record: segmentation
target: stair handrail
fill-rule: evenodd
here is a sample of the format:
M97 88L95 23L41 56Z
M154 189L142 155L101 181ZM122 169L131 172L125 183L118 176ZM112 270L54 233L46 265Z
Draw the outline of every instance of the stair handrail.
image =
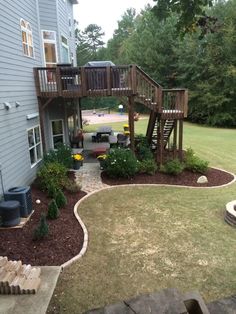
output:
M138 66L136 64L135 69L136 67L136 71L142 78L145 81L154 89L154 101L152 102L156 103L156 107L154 108L154 107L150 109L154 109L155 111L161 112L162 108L162 88L160 84L159 84L153 79L144 71ZM140 98L138 94L137 96L139 98ZM149 105L148 107L150 108ZM137 82L136 83L137 85Z
M149 76L145 71L141 69L142 68L136 65L137 72L139 72L149 81L150 81L151 84L159 88L162 88L162 86Z

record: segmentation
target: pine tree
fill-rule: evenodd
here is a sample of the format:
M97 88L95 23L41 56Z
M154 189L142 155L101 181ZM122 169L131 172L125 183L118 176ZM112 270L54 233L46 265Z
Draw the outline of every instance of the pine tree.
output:
M63 192L61 191L63 190L58 190L55 198L56 203L58 207L58 208L62 208L67 204L67 200Z
M48 208L48 212L47 217L50 219L54 219L58 218L58 217L60 213L56 202L53 198L49 204Z
M33 239L35 240L39 240L42 239L47 236L48 232L49 232L49 228L47 223L46 221L46 217L43 213L40 218L40 221L38 226L34 231Z

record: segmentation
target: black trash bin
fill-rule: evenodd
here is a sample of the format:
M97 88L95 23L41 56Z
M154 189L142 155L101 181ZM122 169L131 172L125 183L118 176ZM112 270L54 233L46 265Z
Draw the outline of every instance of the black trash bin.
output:
M18 225L20 222L20 203L17 201L4 201L0 203L0 214L2 221L2 226L5 227L12 227Z

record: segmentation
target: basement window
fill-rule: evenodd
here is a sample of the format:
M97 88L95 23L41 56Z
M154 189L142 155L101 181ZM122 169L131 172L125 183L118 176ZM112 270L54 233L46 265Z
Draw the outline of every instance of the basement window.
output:
M39 125L36 126L27 130L28 137L28 141L30 158L31 165L32 167L38 163L42 158L42 145L41 138L40 129Z

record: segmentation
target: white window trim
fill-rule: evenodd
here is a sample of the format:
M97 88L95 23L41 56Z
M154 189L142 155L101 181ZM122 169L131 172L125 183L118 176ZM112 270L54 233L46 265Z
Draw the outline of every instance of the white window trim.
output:
M24 56L33 59L35 59L35 53L34 48L33 35L32 28L29 22L21 18L20 20L21 36L22 45L23 51ZM31 47L33 52L33 56L30 56L29 54L25 54L24 51L23 44L24 44L28 47L27 48L28 53L29 53L29 47ZM22 34L23 30L26 34L27 41L26 43L23 43ZM26 27L22 26L22 22L23 22L27 25L29 25L31 30L30 30ZM29 44L29 35L31 35L32 43L32 45Z
M53 133L52 122L57 121L62 121L62 132L64 133L60 134L61 135L63 136L63 143L65 143L65 135L64 120L62 119L54 119L50 120L51 133L51 137L52 149L55 150L57 149L54 147L54 143L53 139L55 136L59 136L59 133L58 135L53 135Z
M58 62L58 56L57 45L56 32L54 31L42 29L41 32L43 47L43 57L45 66L46 68L46 59L44 47L44 43L48 43L55 44L55 45L56 60L55 67ZM51 40L53 39L44 39L43 34L43 32L49 32L54 33L55 36L53 37L56 39ZM52 64L54 64L53 62Z
M40 146L41 156L43 156L42 138L41 133L41 129L40 124L36 124L38 125L35 125L31 127L26 130L27 132L27 137L28 151L32 150L33 149L34 149L34 153L36 162L32 164L31 165L31 161L30 159L31 169L35 167L42 159L43 158L37 159L36 148L39 144ZM32 130L33 128L33 133L34 143L35 141L35 133L34 129L36 128L39 127L40 142L36 144L36 143L31 147L29 147L28 138L28 131Z

